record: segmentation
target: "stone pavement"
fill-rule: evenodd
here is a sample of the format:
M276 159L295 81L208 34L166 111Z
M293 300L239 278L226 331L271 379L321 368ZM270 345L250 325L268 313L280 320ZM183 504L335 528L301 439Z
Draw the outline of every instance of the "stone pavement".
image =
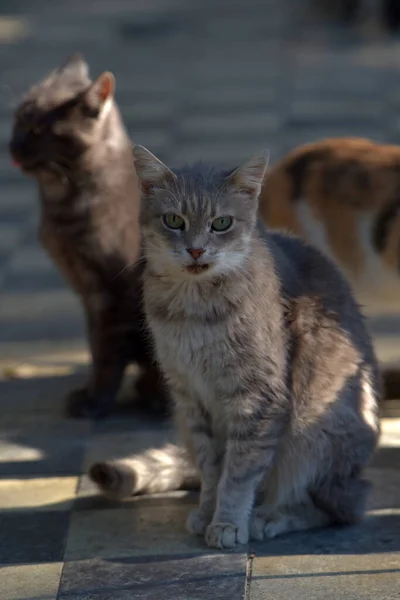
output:
M212 597L218 600L310 599L381 600L400 598L400 424L398 403L387 404L382 446L369 472L375 484L368 520L356 527L298 534L230 553L214 553L184 531L185 516L195 499L185 493L113 503L100 497L83 474L91 460L118 457L164 442L174 436L169 427L124 413L104 423L69 421L63 417L62 400L67 390L83 380L86 354L80 307L36 242L37 204L33 184L11 169L6 151L12 108L21 92L74 49L84 52L95 75L109 68L117 76L117 97L133 140L148 146L163 159L176 164L202 157L229 166L268 146L273 160L296 144L328 135L361 135L400 143L400 42L370 28L347 30L310 14L305 0L68 0L0 0L0 137L4 145L0 160L0 542L0 600L199 600ZM398 358L400 315L378 315L373 324L380 355L385 361Z

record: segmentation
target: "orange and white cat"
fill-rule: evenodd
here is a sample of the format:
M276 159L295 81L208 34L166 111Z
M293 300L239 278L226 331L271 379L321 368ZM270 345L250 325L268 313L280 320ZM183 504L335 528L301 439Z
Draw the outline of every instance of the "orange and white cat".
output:
M379 144L363 138L332 138L300 146L289 153L267 173L260 199L260 213L263 220L270 228L289 231L307 240L333 259L347 276L364 311L370 317L384 313L400 314L400 146ZM395 345L383 358L383 376L387 398L398 398L400 393L400 368Z
M364 305L369 314L377 308L400 312L400 146L378 144L367 139L349 138L335 138L304 145L292 151L273 167L266 176L260 199L260 211L262 219L272 228L290 231L299 235L316 246L336 262L348 277L359 301Z

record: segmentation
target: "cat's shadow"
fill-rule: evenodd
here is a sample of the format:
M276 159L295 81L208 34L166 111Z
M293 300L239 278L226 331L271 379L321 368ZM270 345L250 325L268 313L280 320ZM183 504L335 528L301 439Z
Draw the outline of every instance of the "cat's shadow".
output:
M353 526L335 526L317 530L289 534L264 542L250 542L250 550L254 552L256 556L282 556L315 555L343 555L392 553L400 551L400 510L396 510L392 513L368 514L362 522Z

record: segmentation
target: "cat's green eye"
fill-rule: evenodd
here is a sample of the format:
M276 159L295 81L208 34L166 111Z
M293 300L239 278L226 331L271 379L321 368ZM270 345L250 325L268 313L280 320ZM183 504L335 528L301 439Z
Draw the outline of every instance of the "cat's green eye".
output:
M233 222L233 221L232 217L228 216L224 216L214 219L214 220L211 225L211 229L218 232L222 232L228 230L231 226Z
M169 214L163 215L163 221L166 226L167 227L174 230L179 230L177 229L183 230L184 228L184 219L178 215L170 213L172 214Z

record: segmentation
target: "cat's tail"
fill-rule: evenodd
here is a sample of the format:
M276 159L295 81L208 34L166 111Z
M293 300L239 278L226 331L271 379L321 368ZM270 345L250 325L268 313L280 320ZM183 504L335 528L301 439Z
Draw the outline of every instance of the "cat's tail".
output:
M99 462L92 464L89 470L89 477L99 488L101 492L110 497L120 499L139 494L148 494L179 490L197 490L200 486L200 478L195 468L191 465L183 448L172 444L169 444L160 449L152 449L125 459L103 462Z

